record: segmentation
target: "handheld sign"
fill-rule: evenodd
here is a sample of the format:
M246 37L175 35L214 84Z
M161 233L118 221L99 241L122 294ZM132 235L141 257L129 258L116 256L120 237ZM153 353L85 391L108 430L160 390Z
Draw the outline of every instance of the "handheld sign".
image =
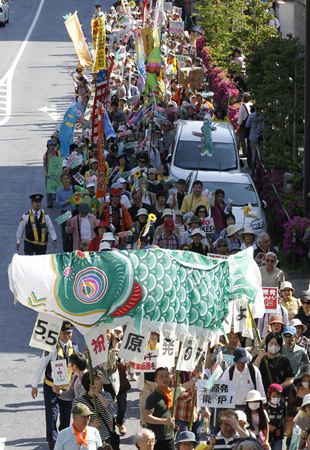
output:
M104 325L100 324L89 331L84 337L86 344L90 354L93 367L104 363L108 361L109 341L107 335L107 329Z
M145 373L149 372L153 372L157 369L158 365L157 361L158 361L159 350L146 350L144 354L144 362L142 363L131 362L130 364L132 369L135 371L140 372L145 372Z
M184 32L184 21L171 21L173 20L169 21L169 30L171 34L183 34Z
M59 360L51 361L52 375L54 385L63 387L68 385L69 383L68 367L65 359L61 359L63 360Z
M58 337L63 321L56 318L43 313L39 313L36 321L29 345L34 348L45 350L43 351L53 352L57 343Z
M204 407L223 408L235 409L235 403L234 390L232 387L230 382L222 383L215 383L210 391L205 386L205 380L202 379L197 381L197 404L198 408Z
M263 292L265 307L265 312L268 313L277 313L278 309L278 288L276 287L265 287L263 288Z
M59 227L61 225L64 223L68 220L72 218L72 212L70 211L66 211L66 212L62 214L56 218L55 217L55 221Z

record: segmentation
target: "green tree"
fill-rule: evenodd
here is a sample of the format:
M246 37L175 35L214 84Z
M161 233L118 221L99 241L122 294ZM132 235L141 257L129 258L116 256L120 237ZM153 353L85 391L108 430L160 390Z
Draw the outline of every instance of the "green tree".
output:
M275 28L267 25L270 17L267 9L269 5L259 0L198 0L199 20L205 34L207 45L211 48L213 62L223 68L230 69L231 53L234 48L241 48L247 59L251 49L253 41L258 44L264 42L268 37L277 35Z
M271 168L285 169L297 174L300 173L300 166L302 155L298 153L298 148L302 147L303 139L304 97L304 61L303 48L297 39L290 40L279 38L270 38L260 43L253 43L248 59L247 70L247 84L257 104L263 112L265 125L263 156L264 162Z

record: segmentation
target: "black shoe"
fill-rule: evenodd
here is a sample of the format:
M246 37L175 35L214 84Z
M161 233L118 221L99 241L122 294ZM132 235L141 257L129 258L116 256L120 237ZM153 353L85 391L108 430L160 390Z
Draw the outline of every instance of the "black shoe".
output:
M53 450L55 446L55 442L48 442L48 446L49 450Z
M47 204L47 208L53 208L53 204L49 204L48 206Z

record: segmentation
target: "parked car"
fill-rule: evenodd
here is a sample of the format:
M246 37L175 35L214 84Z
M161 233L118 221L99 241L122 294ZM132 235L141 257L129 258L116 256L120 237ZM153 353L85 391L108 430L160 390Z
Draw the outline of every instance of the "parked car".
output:
M0 0L0 26L4 27L6 23L9 23L9 1L7 0Z
M193 133L201 132L203 121L191 121L179 120L177 126L175 138L171 148L170 165L171 175L175 180L180 178L187 179L192 170L209 171L218 171L241 172L240 164L240 160L236 143L234 130L231 124L227 122L214 122L212 126L212 132L213 152L212 156L207 155L201 156L201 151L199 147L201 140L200 136L195 136Z
M266 231L267 225L264 209L266 207L266 203L260 199L252 179L247 173L211 172L196 171L192 173L188 180L188 192L192 192L192 185L195 180L200 180L203 184L203 191L208 190L209 192L213 192L218 189L222 189L225 193L225 200L232 199L232 212L236 218L236 224L245 227L250 227L258 232ZM256 217L245 217L243 207L248 205L250 203L252 207L251 213L256 215Z

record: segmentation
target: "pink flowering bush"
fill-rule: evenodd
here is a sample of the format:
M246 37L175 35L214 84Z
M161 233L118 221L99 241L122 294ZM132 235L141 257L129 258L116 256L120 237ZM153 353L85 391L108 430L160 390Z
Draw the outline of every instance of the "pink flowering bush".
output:
M294 248L294 239L296 240L295 247L295 251L298 256L304 256L308 253L303 242L303 237L306 230L310 225L310 219L303 217L295 216L288 222L283 225L284 230L283 249L285 256L290 256Z
M199 52L201 55L205 68L206 68L209 81L209 85L210 89L214 92L214 99L217 105L222 108L226 109L229 100L228 116L233 126L236 128L237 124L238 113L240 106L237 102L239 95L239 91L236 86L234 82L227 77L227 73L220 68L212 65L211 56L209 49L205 46L201 51L202 39L199 43ZM196 41L196 43L197 52L198 50Z
M310 224L310 219L302 217L303 211L302 196L302 192L294 190L294 194L285 194L283 190L283 181L285 170L276 170L266 173L259 166L255 178L255 183L261 198L266 201L267 205L267 211L266 211L269 230L277 238L279 242L283 242L283 252L286 257L290 257L294 250L298 256L307 256L307 250L302 241L303 236L306 229ZM288 218L282 206L283 204L291 219ZM274 193L273 185L276 189L281 199ZM296 244L293 243L294 232L295 232Z

